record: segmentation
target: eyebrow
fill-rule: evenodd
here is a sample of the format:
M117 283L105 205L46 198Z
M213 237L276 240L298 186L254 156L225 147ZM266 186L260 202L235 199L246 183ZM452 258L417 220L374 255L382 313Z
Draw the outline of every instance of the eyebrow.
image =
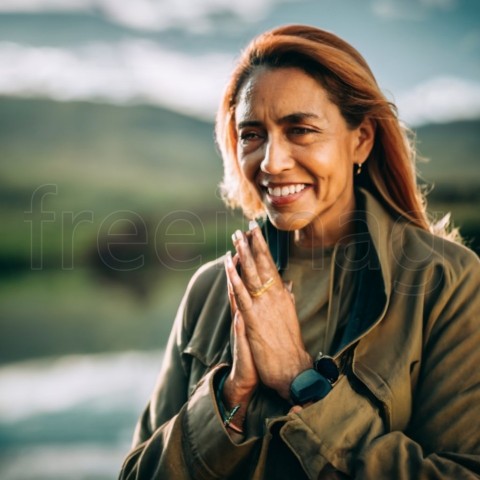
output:
M311 120L313 119L318 120L322 117L314 113L306 112L295 112L287 115L278 119L276 123L281 124L298 123L305 120ZM257 127L262 125L262 122L255 120L247 120L239 122L237 126L238 130L247 127Z

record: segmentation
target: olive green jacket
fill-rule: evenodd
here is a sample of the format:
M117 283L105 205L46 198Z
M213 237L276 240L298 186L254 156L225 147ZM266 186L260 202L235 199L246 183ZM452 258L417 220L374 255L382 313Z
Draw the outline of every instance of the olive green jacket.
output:
M120 479L302 479L346 478L383 480L402 479L480 479L480 271L478 258L470 250L430 234L403 221L394 220L370 194L363 192L366 223L370 240L363 251L366 276L360 280L357 295L363 302L362 307L352 306L355 311L338 346L336 358L343 367L341 376L328 396L296 414L288 414L289 405L278 399L278 411L256 424L248 419L258 417L254 404L247 415L247 436L242 444L233 443L222 424L215 398L215 386L221 370L231 362L230 343L231 320L222 261L216 261L200 269L192 279L180 307L168 345L160 378L149 404L137 426L133 447L122 468ZM274 392L260 388L258 395L277 396Z

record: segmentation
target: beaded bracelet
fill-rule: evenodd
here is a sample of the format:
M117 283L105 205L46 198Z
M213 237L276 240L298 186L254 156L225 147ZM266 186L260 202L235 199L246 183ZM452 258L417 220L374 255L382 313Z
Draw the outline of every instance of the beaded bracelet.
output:
M232 422L230 421L226 427L227 428L229 428L235 432L239 434L244 435L244 433L243 429L238 426Z
M231 421L240 408L241 404L236 405L229 411L227 411L223 402L222 397L223 389L228 373L227 371L222 377L217 388L216 397L219 409L222 419L224 426L238 433L243 435L244 433L243 429Z

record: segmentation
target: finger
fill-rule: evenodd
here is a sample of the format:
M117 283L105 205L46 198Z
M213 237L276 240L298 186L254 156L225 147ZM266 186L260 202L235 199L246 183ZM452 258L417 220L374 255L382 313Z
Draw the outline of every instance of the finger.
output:
M285 289L288 293L294 305L295 305L295 297L293 291L293 281L289 280L287 281L283 281L283 284Z
M290 409L289 414L295 413L299 413L303 410L302 406L298 405L295 405Z
M252 305L252 300L246 288L242 279L239 275L237 271L233 262L231 252L227 252L225 259L225 267L227 276L227 280L231 283L232 290L234 295L234 298L237 309L244 312L250 309Z
M250 226L251 244L251 249L252 255L256 264L262 283L273 276L277 278L278 274L277 268L271 254L268 246L258 225L255 221L251 221L249 225Z
M251 291L259 288L263 283L257 270L257 267L245 234L238 229L232 236L232 239L242 267L242 278L247 289Z
M227 289L228 295L231 311L231 318L233 319L237 310L233 288L233 286L229 279L227 273ZM235 269L238 263L238 257L236 254L232 259ZM225 267L226 269L226 264Z
M228 279L227 281L228 297L230 306L231 314L231 318L234 318L237 308L234 295L233 288L230 281Z

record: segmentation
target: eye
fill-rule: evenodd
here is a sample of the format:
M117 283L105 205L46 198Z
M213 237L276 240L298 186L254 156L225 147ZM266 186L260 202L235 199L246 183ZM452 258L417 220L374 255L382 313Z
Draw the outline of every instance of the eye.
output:
M264 134L263 134L257 130L245 130L240 132L239 137L240 143L244 145L260 140L264 139Z
M307 127L302 127L298 126L296 127L292 127L290 130L290 134L297 135L306 135L311 133L315 133L315 130L312 129Z

